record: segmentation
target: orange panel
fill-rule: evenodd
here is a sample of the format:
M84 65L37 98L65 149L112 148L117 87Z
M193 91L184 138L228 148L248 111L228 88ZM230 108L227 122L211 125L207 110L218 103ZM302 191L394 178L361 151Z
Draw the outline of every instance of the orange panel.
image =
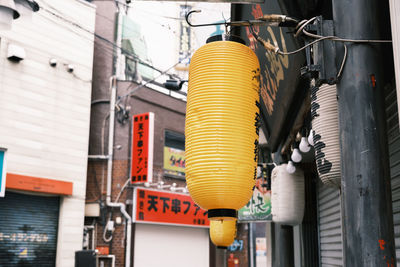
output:
M96 249L100 255L108 255L109 253L109 247L107 246L97 246Z
M71 182L62 181L50 179L20 175L11 173L7 173L6 182L6 189L14 189L26 191L46 193L52 194L63 195L72 195L73 189L73 183Z
M184 225L196 227L209 227L210 223L207 217L207 212L194 203L190 196L185 194L167 192L135 187L135 209L134 220L138 223L152 223L163 224Z

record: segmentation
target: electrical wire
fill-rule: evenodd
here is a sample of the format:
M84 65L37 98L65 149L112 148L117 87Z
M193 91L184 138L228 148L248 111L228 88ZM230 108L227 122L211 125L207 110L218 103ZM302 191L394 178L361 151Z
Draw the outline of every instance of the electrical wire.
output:
M120 191L117 196L114 202L115 202L117 203L123 192L126 188L127 187L129 182L130 182L130 179L127 179Z
M254 31L251 24L250 29L252 34L258 41L262 43L265 48L266 49L280 55L290 55L295 54L315 44L324 40L330 40L339 42L360 43L391 43L391 40L385 40L363 39L352 39L342 38L335 36L323 36L311 33L305 30L305 27L316 19L314 16L313 18L299 22L296 28L297 29L294 37L298 37L300 33L302 33L309 37L317 39L313 41L296 50L288 52L279 51L279 47L273 45L267 42L257 35ZM342 61L340 70L338 74L341 74L341 72L345 63L347 55L347 47L345 46L345 55Z
M360 43L390 43L393 41L391 40L384 40L366 39L352 39L340 38L336 36L325 36L327 37L333 41L343 42ZM314 38L319 38L324 37L324 36L313 34L303 29L303 33L308 36Z
M168 72L171 69L181 62L179 62L173 65L174 66L170 68L166 71L163 71L144 61L134 54L132 54L108 39L87 29L82 26L59 15L46 8L41 7L43 10L56 17L69 23L74 26L79 28L95 36L96 37L94 41L95 43L97 39L98 39L113 46L109 52L108 50L108 52L113 54L114 52L113 48L116 48L121 50L126 58L130 59L137 62L142 65L146 66L160 73L160 75L153 79L148 82L145 83L144 86L157 79ZM66 15L61 12L47 4L47 6L59 13L65 16ZM180 77L175 74L168 74L171 76L180 79ZM105 47L100 46L103 51L107 51ZM143 87L142 85L140 88ZM99 48L99 46L96 47Z
M99 39L111 45L115 48L120 49L124 56L128 58L138 62L140 64L148 67L158 72L162 73L162 71L155 67L150 63L147 62L136 55L131 53L123 48L119 46L115 43L100 35L87 29L79 24L66 18L62 16L66 14L64 14L56 9L48 5L46 5L52 8L57 12L61 14L63 15L60 15L55 13L52 11L42 6L41 9L42 9L48 13L76 27L93 35Z
M316 19L316 17L314 17L308 20L304 20L300 21L296 28L297 30L294 36L297 37L298 37L298 36L307 25Z
M144 87L149 84L153 82L162 76L166 74L170 70L180 63L180 61L179 61L166 70L160 73L161 74L152 79L145 82L145 83L138 85L134 88L125 94L119 97L116 103L117 104L119 104L121 101L123 99L130 96L137 90ZM126 90L128 90L133 86L136 84L132 83Z
M153 20L150 21L161 26L162 27L163 27L170 31L175 35L177 39L180 39L180 35L168 25L161 24L160 22L157 22ZM114 24L114 20L111 19L104 15L97 12L96 15L97 16L104 18L104 19L109 21ZM167 17L149 12L146 13L152 14L155 16L157 16L169 19L174 19L178 20L177 18ZM126 28L132 30L137 30L133 28L126 25L123 26ZM184 20L184 18L181 18L180 20ZM117 24L120 25L122 24ZM139 7L138 9L140 9Z
M296 50L288 52L284 52L279 50L279 47L274 47L277 48L276 54L277 53L281 55L290 55L295 54L302 51L303 50L319 42L324 40L331 39L331 36L325 36L327 37L322 37L309 43L306 45Z
M347 57L347 48L346 44L342 44L344 45L344 54L343 58L339 71L337 75L337 79L339 79L342 73Z
M304 29L308 24L314 21L317 17L314 17L306 21L305 20L301 21L297 27L296 26L297 30L295 36L296 38L300 33L300 32L304 33L307 36L317 39L325 37L330 39L333 41L345 42L360 43L390 43L393 41L391 40L384 40L364 39L352 39L342 38L335 36L323 36L315 34L309 32Z
M128 4L124 2L116 0L115 2L117 2L122 5L123 5L128 8L133 8L141 10L146 13L156 16L158 16L164 18L175 20L184 20L184 18L174 17L166 16L154 13L144 9L136 7L133 6L131 2L131 4Z
M108 243L112 240L113 236L113 233L115 229L113 226L113 229L109 232L111 232L109 237L107 237L107 230L108 232L107 228L109 223L110 223L112 214L110 212L109 218L108 218L106 226L104 227L103 236L103 240L107 243Z
M75 34L89 41L94 44L98 43L98 39L94 38L88 38L88 36L80 34L64 24L60 24L59 21L52 19L51 18L44 15L42 14L44 13L37 13L40 15L45 19L53 23L56 23L61 26ZM113 55L114 51L113 48L109 48L105 46L98 45L94 47L96 48L94 49L99 49L108 54L109 55ZM93 33L89 31L89 33L94 35ZM43 7L42 9L44 9Z

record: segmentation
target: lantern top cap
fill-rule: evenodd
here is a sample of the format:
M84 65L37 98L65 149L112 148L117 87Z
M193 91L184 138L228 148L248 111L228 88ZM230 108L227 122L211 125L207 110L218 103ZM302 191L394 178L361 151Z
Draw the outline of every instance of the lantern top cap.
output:
M217 41L232 41L240 43L244 45L246 45L245 41L240 37L233 35L221 34L223 35L216 35L209 37L206 41L206 43L209 43Z

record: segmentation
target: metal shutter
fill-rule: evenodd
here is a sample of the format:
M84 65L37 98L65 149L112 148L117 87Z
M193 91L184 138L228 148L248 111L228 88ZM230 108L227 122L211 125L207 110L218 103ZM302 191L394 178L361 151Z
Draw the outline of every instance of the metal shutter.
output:
M45 267L55 266L57 239L58 218L59 210L59 197L47 197L19 194L11 192L6 192L5 198L0 198L0 210L1 214L0 225L0 266L4 267L13 266L38 266Z
M395 240L396 251L397 265L400 266L400 197L400 145L399 122L397 106L395 87L394 86L386 87L385 98L387 122L387 127L389 150L390 169L393 211L394 226Z
M340 191L334 187L325 185L319 182L318 191L318 213L319 227L320 249L320 264L322 267L339 266L343 266L343 250L342 233L341 210L341 204Z

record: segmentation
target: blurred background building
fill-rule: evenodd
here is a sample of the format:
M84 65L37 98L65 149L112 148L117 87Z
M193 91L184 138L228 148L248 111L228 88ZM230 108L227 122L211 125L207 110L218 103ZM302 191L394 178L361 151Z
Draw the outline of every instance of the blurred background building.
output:
M0 201L0 266L7 266L162 266L308 266L366 266L365 261L379 263L373 266L394 266L400 261L399 224L399 162L400 141L398 109L399 55L399 4L393 1L383 3L373 0L356 11L370 12L360 17L345 15L344 5L361 1L268 0L264 3L237 4L172 2L91 1L71 0L47 1L14 0L7 3L24 4L32 11L25 13L16 6L22 17L12 21L12 28L0 31L0 164ZM184 131L188 69L191 55L211 36L225 33L224 25L190 28L184 18L188 11L197 9L203 10L190 18L193 24L255 19L267 14L286 14L299 19L314 19L304 29L314 35L294 37L292 28L269 26L254 26L253 31L281 51L281 55L265 50L248 27L231 27L232 33L241 36L258 57L261 65L261 87L259 159L257 186L252 199L240 210L237 235L233 244L226 249L218 249L209 241L207 214L190 199L185 184L185 142ZM336 128L322 127L338 134L335 146L321 141L321 135L310 136L315 146L308 151L299 152L301 161L292 166L304 172L303 208L305 212L301 224L276 223L271 213L271 173L277 166L290 162L297 143L317 127L316 119L321 102L316 101L316 93L331 89L338 112ZM371 31L362 32L367 39L392 40L392 44L357 44L346 38L344 47L328 40L314 44L312 51L304 46L320 36L337 35L354 38L354 33L342 33L343 29L365 31L365 25L371 25ZM336 174L336 184L327 184L320 166L332 160L343 174ZM342 89L360 80L364 89L351 97L342 94L355 91ZM369 127L349 128L367 117L375 119ZM364 60L368 71L352 74ZM371 100L364 108L354 111L360 100ZM6 17L1 16L0 26L6 27ZM347 155L361 156L356 163ZM359 144L374 148L360 151ZM358 57L361 48L369 53ZM372 95L357 97L366 92Z
M193 202L189 203L185 180L185 143L184 130L186 106L186 82L190 57L196 48L204 44L207 37L215 31L216 27L197 33L188 27L184 18L188 10L201 7L201 4L146 2L137 2L129 4L112 1L92 1L96 6L96 31L93 72L93 81L87 193L86 201L88 207L85 219L85 249L98 249L100 262L111 265L114 257L116 266L162 266L208 266L210 259L210 245L206 215ZM152 173L146 184L137 180L141 192L146 192L145 201L141 200L138 191L131 185L132 173L132 162L141 157L131 148L137 140L133 131L135 115L150 113L154 114L154 129L150 134L154 140L153 161L150 166ZM229 17L230 11L230 4L203 5L207 7L205 17L223 19L222 11ZM182 90L177 92L165 88L164 83L172 79L182 84ZM124 216L119 207L112 207L117 202L122 203L129 216ZM148 220L147 212L153 212L161 218ZM111 118L110 100L111 108L115 105L115 118ZM134 221L131 230L127 230L130 220ZM138 215L134 212L140 209L147 211ZM112 184L107 184L108 178L112 180ZM112 99L115 91L116 98Z
M0 223L0 266L74 266L74 252L81 249L86 191L87 164L93 55L95 16L95 7L91 3L76 0L70 1L61 1L38 1L41 10L29 15L21 12L21 17L13 21L11 30L1 30L0 57L1 72L0 77L0 147L6 149L6 188L5 197L0 199L0 208L2 216Z

